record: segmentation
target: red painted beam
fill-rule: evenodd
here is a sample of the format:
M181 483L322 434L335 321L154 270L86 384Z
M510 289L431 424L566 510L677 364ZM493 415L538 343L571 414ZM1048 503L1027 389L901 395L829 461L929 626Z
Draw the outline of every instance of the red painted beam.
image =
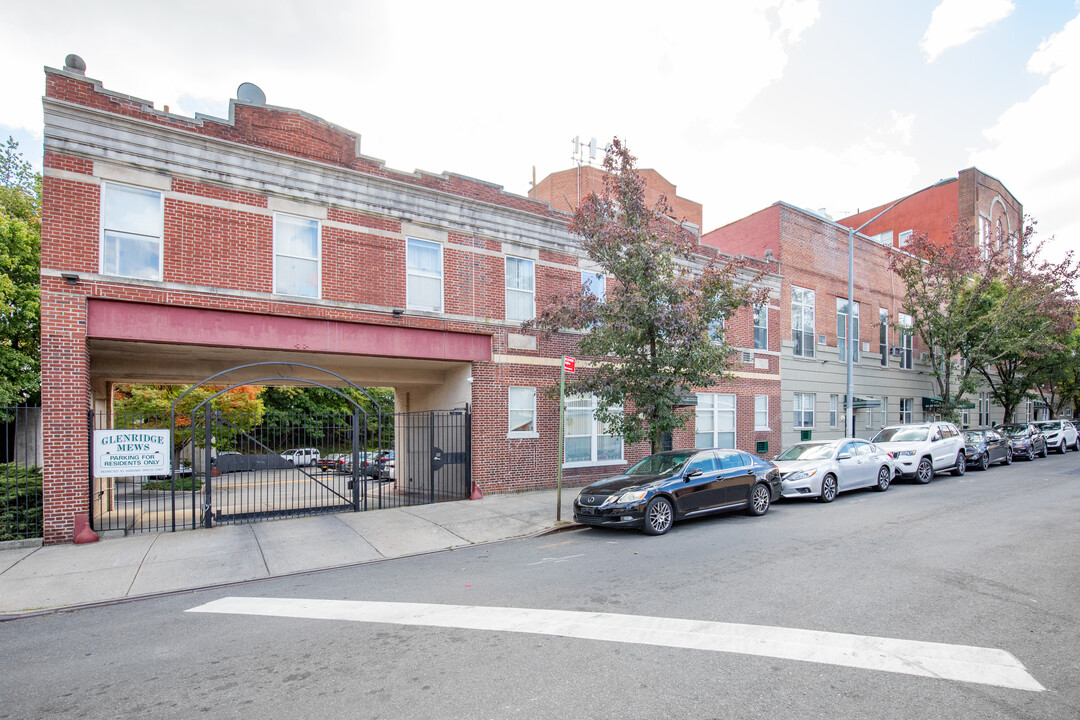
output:
M122 302L90 298L87 304L87 338L173 344L244 348L456 361L491 361L491 337L487 335L318 319L277 316L199 308Z

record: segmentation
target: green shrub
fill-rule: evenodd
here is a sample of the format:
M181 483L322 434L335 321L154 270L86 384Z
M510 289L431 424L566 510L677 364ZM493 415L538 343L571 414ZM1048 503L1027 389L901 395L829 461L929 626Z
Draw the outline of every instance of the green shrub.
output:
M14 463L0 463L0 541L42 537L43 524L42 515L42 477L41 468L33 466L29 467L21 466Z

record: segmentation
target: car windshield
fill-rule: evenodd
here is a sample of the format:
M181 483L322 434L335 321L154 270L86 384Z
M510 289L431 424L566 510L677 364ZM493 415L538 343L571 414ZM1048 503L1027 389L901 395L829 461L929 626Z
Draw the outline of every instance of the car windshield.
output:
M800 444L792 446L776 457L776 461L813 460L830 459L836 447L830 443L828 444Z
M691 452L667 452L649 456L635 464L626 471L625 475L662 476L675 474L695 453Z
M1040 430L1045 431L1056 431L1061 429L1061 423L1058 421L1052 421L1050 422L1043 422L1036 425Z
M896 427L894 428L886 428L882 430L870 441L876 443L885 442L922 442L926 441L929 429L926 427Z
M1026 434L1028 427L1026 424L1013 424L1011 425L1003 425L998 427L997 430L1003 434L1014 437Z
M980 432L969 431L964 433L965 441L969 443L978 443L983 441L983 434Z

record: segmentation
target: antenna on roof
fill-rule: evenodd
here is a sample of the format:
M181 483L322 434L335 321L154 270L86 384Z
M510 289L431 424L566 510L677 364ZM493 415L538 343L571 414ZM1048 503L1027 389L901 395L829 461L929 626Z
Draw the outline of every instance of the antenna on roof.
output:
M264 93L257 85L247 82L243 82L237 89L237 100L257 105L265 105L267 100Z

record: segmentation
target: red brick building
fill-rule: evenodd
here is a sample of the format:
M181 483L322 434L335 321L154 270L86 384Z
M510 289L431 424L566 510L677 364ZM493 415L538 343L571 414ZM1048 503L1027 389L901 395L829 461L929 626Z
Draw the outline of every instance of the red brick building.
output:
M557 469L557 406L543 390L557 384L562 355L575 353L575 335L544 336L520 331L521 323L560 288L578 288L596 272L567 230L568 214L546 202L507 193L496 185L455 175L399 172L360 152L359 135L298 110L233 99L228 119L176 116L143 100L108 90L77 68L46 69L41 287L45 542L71 541L75 517L88 513L88 461L87 409L110 410L114 383L193 383L243 363L271 360L323 368L362 386L393 387L397 411L472 408L472 480L487 493L553 487ZM764 278L775 298L764 312L745 311L729 323L729 340L744 351L734 381L699 394L698 420L673 440L677 448L708 441L753 450L760 440L775 450L779 440L780 320L779 277ZM584 399L567 412L577 421L562 464L567 483L576 484L613 472L648 451L603 435Z

